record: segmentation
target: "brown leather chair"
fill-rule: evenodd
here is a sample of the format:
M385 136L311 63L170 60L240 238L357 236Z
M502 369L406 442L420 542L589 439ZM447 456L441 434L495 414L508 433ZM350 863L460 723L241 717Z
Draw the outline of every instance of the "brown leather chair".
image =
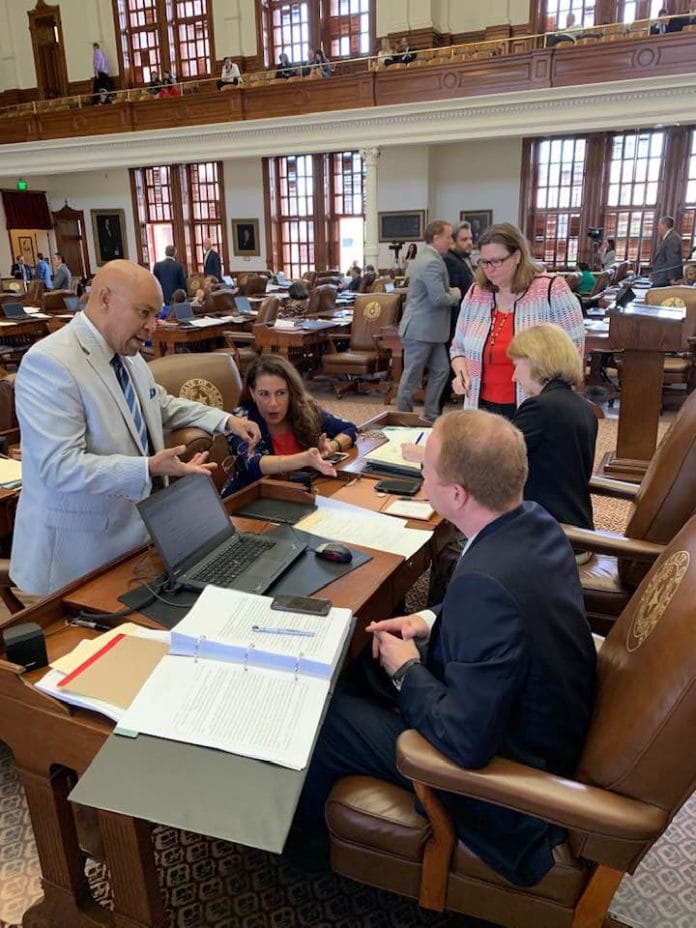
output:
M267 277L260 274L249 274L244 285L246 296L261 295L265 293L268 281Z
M20 439L19 424L16 414L14 390L16 375L5 372L0 379L0 436L5 437L9 444L18 444Z
M230 290L213 290L207 294L204 304L204 312L207 314L216 314L220 313L225 315L234 314L236 306L234 295Z
M329 283L320 283L310 292L307 310L307 314L316 314L328 311L335 308L337 291L337 286Z
M187 294L189 298L195 297L197 291L203 288L204 278L203 274L196 273L188 275L186 285Z
M336 384L334 388L338 396L353 389L363 393L375 385L361 382L357 378L374 378L377 373L388 369L389 353L379 348L376 340L384 327L392 325L396 322L400 306L400 298L398 294L358 294L355 299L349 347L346 351L338 352L332 342L330 351L323 356L321 375L346 377L347 382Z
M42 304L42 312L49 314L62 314L66 312L64 297L73 297L77 294L71 290L52 290L44 293Z
M412 792L368 777L351 776L336 783L325 809L331 836L331 866L340 875L419 900L426 908L459 912L511 928L600 928L609 924L605 919L611 899L624 873L633 871L696 785L696 756L691 746L696 718L696 652L693 646L693 604L696 599L696 519L692 519L668 546L622 614L598 653L598 688L593 718L575 778L570 780L499 757L477 771L456 766L413 730L401 734L397 746L397 768L413 782L425 814L415 812ZM567 829L567 840L553 850L554 866L535 887L512 886L456 838L452 821L435 792L439 788L542 818Z
M579 567L588 619L595 631L605 632L621 612L664 544L668 543L696 511L696 394L692 394L684 403L674 421L658 446L640 486L597 477L591 478L590 491L632 500L631 511L623 535L604 531L592 531L564 525L567 536L577 548L595 552L590 561Z
M244 374L250 365L255 361L262 349L258 343L253 332L225 330L223 334L226 344L225 348L217 349L217 353L226 353L232 356L239 371ZM262 302L255 320L254 330L258 325L268 326L275 321L280 307L280 302L276 296L268 296Z
M41 306L45 288L43 281L39 280L32 280L28 285L26 293L22 301L24 305L37 306Z
M317 279L317 271L308 271L302 274L301 279L306 282L309 287L313 287Z
M194 400L230 412L238 405L242 385L240 375L232 357L226 353L204 353L174 354L155 359L149 362L155 380L170 394ZM225 479L220 466L227 455L227 446L223 435L214 437L198 427L187 427L173 431L166 436L167 447L186 445L185 460L200 451L209 451L209 458L220 465L212 475L219 489Z
M361 282L358 288L358 293L366 293L370 292L372 286L375 282L377 278L376 274L372 272L367 272L362 275Z

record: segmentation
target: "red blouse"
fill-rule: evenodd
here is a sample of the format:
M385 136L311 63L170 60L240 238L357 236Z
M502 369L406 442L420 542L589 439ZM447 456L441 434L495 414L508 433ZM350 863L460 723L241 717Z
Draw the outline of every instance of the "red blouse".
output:
M271 436L272 445L274 454L279 455L290 455L302 452L304 450L299 444L293 432L290 431L285 433Z
M514 367L512 360L507 356L507 350L514 334L514 312L502 313L493 311L490 330L483 349L481 398L491 403L506 404L516 404L516 391L512 378Z

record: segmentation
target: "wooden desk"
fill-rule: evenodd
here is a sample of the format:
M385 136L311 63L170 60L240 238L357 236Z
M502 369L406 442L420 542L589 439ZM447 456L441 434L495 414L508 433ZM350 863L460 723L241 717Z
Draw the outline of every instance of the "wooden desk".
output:
M197 350L205 351L224 346L223 331L236 328L235 324L228 321L223 321L212 325L203 327L163 324L158 326L152 338L152 351L154 357L161 357L167 354L175 353L177 346L191 347L195 345Z
M623 351L622 362L621 398L616 452L606 455L600 468L601 473L616 479L640 483L655 451L661 407L665 352L682 349L685 310L652 306L630 305L624 309L609 312L609 346Z
M321 364L321 356L328 348L329 342L337 333L344 334L346 338L350 338L350 326L331 325L318 330L306 330L301 328L285 329L278 329L271 325L259 324L253 328L256 344L261 351L280 354L291 362L295 367L304 372L310 372L317 369Z
M101 908L93 901L84 871L84 856L80 850L72 806L67 798L76 777L85 771L112 731L112 722L93 713L70 707L39 692L32 685L45 671L23 672L22 668L0 660L0 739L9 745L26 792L42 873L43 898L24 915L23 928L164 928L169 924L158 886L149 823L100 810L97 817L114 899L113 913ZM5 628L19 621L37 621L45 630L49 661L71 651L81 638L95 633L65 626L65 620L81 606L113 612L122 606L115 598L130 585L137 564L139 575L150 568L155 574L161 566L153 553L143 559L146 548L128 554L72 584L3 624ZM401 572L405 563L402 557L373 551L373 560L325 587L319 595L329 596L336 605L351 608L364 625L367 620L387 617L403 596ZM241 529L250 527L248 520L234 520Z

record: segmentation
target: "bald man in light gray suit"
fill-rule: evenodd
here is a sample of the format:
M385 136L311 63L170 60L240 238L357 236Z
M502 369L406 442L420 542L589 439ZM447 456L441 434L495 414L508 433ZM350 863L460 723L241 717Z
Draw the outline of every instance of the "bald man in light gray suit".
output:
M15 382L16 408L21 430L23 484L15 523L10 574L14 583L25 592L46 595L147 540L147 532L134 504L151 494L154 479L208 472L216 465L206 462L207 452L195 455L187 464L178 458L185 446L165 449L164 431L194 425L210 432L230 430L254 444L260 436L256 424L208 406L172 396L155 383L150 368L139 352L153 333L162 304L162 289L149 271L130 262L119 259L104 266L95 277L86 307L66 326L35 344L25 356Z
M452 225L441 220L435 220L426 227L424 236L426 244L409 268L409 286L405 310L399 329L404 347L404 366L396 401L398 411L412 412L414 392L420 387L426 364L429 370L423 417L435 422L439 414L439 397L450 376L448 354L446 347L450 331L451 307L460 302L462 297L458 287L449 287L449 278L443 256L452 245Z

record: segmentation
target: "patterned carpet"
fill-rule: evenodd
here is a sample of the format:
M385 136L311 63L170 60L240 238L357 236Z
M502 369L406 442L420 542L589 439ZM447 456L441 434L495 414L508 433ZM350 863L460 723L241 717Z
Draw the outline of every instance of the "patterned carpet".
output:
M162 828L155 831L154 842L171 928L338 928L446 928L483 928L481 921L430 914L402 898L365 887L331 874L310 878L273 855L184 832ZM633 877L623 880L611 908L615 917L632 928L694 928L696 924L696 796L691 797ZM0 928L17 928L27 907L41 896L38 866L27 806L8 750L0 744ZM384 410L371 396L335 401L325 388L316 388L321 403L341 416L360 422ZM595 519L598 527L620 531L625 526L629 503L595 498ZM108 881L101 866L89 860L87 870L95 899L108 908L110 902ZM616 438L616 419L600 420L597 458L614 446ZM428 580L424 575L409 594L409 606L414 609L423 604Z

